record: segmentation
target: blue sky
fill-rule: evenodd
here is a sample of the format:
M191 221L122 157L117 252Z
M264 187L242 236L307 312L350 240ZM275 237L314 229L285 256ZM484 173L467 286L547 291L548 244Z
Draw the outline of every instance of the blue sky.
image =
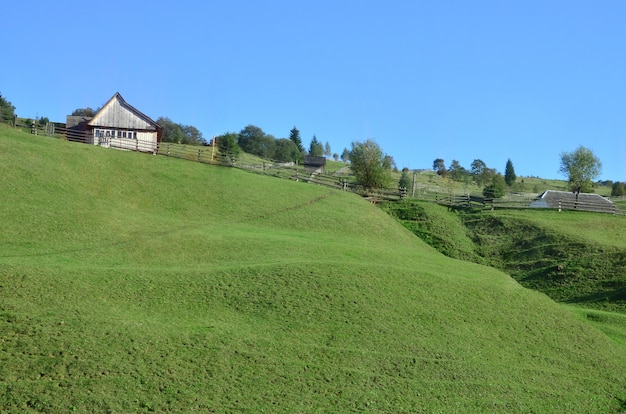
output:
M76 108L101 106L116 92L153 119L163 115L180 124L196 126L206 138L226 132L237 132L250 123L281 139L296 125L307 148L313 135L339 154L353 142L373 138L401 167L430 168L435 158L443 158L448 166L454 158L467 168L475 158L502 172L510 157L518 175L559 179L560 152L574 150L581 145L591 149L604 165L600 179L626 181L626 1L586 1L512 0L372 1L368 0L262 1L225 0L191 1L124 1L90 2L61 0L52 2L26 0L3 3L0 30L3 41L0 70L0 91L22 117L44 116L61 123Z

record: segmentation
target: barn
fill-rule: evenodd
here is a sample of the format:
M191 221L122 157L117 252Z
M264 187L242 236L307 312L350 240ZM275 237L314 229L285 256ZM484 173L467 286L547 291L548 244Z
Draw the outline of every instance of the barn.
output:
M67 116L67 130L81 130L84 134L86 143L106 147L155 153L161 138L161 128L156 122L126 102L119 93L115 93L111 99L91 118L83 117Z

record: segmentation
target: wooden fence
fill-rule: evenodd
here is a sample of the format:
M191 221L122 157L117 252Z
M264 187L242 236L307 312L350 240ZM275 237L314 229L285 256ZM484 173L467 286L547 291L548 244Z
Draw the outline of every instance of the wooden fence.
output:
M397 201L409 197L415 199L434 202L452 208L477 210L514 209L529 209L532 201L536 198L536 194L510 193L499 199L486 198L469 194L457 194L436 186L417 186L410 191L402 188L397 190L369 189L352 183L347 174L337 173L326 173L319 170L311 170L297 164L267 161L260 163L247 163L239 162L230 154L221 154L214 146L198 146L164 142L159 143L154 154L209 164L230 166L259 174L308 183L356 193L374 203L385 201ZM63 123L50 123L44 126L16 125L31 130L32 134L42 135L74 142L92 144L91 134L86 131L67 129ZM606 207L588 203L562 201L557 210L568 210L589 211L616 214L623 214L621 210L614 205ZM138 150L140 145L118 148L128 150ZM107 146L116 148L113 144Z

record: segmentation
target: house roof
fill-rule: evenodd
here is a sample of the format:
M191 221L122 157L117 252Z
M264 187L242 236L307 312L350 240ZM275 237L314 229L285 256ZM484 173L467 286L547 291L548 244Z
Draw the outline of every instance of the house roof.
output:
M570 209L572 208L589 211L605 211L614 209L614 204L608 199L597 194L589 193L579 193L578 195L572 192L563 191L547 190L531 203L529 207L536 208L555 208L553 209L564 208Z
M155 121L126 102L117 91L109 100L95 115L89 122L88 125L96 127L104 127L125 128L129 129L159 131L160 127Z

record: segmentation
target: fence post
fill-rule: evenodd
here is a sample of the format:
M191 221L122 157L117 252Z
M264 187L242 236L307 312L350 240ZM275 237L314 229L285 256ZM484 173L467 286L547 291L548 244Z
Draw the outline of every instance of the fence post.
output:
M198 149L197 157L197 161L200 162L201 158L201 151L202 150Z
M558 211L561 212L562 208L561 200L559 198L558 207Z

